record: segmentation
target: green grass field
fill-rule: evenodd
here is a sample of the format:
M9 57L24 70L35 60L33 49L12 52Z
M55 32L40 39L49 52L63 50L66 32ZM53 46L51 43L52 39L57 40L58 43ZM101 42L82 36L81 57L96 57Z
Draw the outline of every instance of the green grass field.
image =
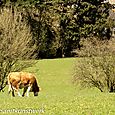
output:
M99 90L95 89L82 89L82 90L76 87L72 84L72 76L74 64L76 59L74 58L66 58L64 59L59 59L39 60L34 67L28 68L29 69L25 70L30 72L35 73L36 77L37 77L38 83L42 89L38 97L34 97L32 92L31 94L30 92L30 97L13 97L10 95L8 95L7 89L8 87L5 88L5 92L1 92L0 95L0 115L28 115L28 114L39 115L43 114L46 115L115 115L115 94L113 93L101 93Z

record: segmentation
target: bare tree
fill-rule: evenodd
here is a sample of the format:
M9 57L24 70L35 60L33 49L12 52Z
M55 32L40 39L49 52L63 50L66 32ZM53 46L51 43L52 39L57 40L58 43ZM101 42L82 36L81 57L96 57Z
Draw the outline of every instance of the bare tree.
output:
M1 10L0 17L0 92L6 85L6 78L7 74L11 71L19 71L26 67L30 66L30 65L34 62L30 60L28 61L23 61L22 63L22 60L26 60L31 58L31 59L35 57L35 55L34 53L36 49L36 45L35 41L32 40L32 36L30 31L30 27L28 26L26 22L22 16L20 11L18 11L15 7L14 10L13 8L14 12L12 12L12 8L4 8Z
M75 72L73 80L74 80L74 83L79 82L82 87L84 86L85 87L87 86L94 87L98 88L101 92L106 91L110 92L114 92L115 90L115 40L113 39L112 39L108 41L101 41L94 38L92 39L88 39L84 40L83 45L83 47L80 52L79 50L79 55L83 57L77 61L76 65L75 66Z

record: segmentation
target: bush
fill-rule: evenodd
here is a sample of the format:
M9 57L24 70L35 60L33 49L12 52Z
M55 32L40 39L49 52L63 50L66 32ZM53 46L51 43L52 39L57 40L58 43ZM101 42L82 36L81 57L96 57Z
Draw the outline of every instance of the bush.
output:
M75 72L73 80L74 80L74 83L79 83L82 85L80 86L88 87L86 86L94 87L98 88L101 92L105 91L114 92L115 90L115 50L114 45L115 47L115 42L114 38L113 40L106 41L102 41L95 39L88 39L84 40L82 49L79 51L79 55L83 57L76 63L75 68Z
M25 60L31 58L29 57L33 58L35 57L34 53L36 49L36 45L32 39L32 37L29 26L27 26L27 24L25 20L23 18L20 11L18 11L15 7L14 9L10 8L3 8L2 10L1 8L0 19L0 90L2 90L6 85L6 77L9 72L12 71L17 70L15 71L21 70L21 66L23 70L24 67L28 67L28 65L27 63L22 66L22 62L19 60ZM32 63L30 60L29 65L33 64Z

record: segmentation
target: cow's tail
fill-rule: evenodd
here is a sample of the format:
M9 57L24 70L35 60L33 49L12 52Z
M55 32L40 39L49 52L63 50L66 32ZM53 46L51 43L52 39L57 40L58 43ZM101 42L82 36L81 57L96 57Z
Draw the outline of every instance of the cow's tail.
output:
M10 72L7 77L7 84L10 85Z
M8 89L8 93L10 93L12 90L12 86L10 82L10 74L11 76L10 72L7 77L7 83L9 87Z

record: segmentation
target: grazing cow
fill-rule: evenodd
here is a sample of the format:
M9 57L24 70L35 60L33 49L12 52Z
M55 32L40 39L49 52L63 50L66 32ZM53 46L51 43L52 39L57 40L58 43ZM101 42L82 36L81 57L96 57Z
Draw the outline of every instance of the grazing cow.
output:
M25 88L24 89L22 96L24 96L27 90L27 92L26 96L29 96L29 93L30 91L34 93L34 96L38 96L38 91L39 93L40 89L38 85L35 77L32 73L20 72L11 72L10 74L9 72L8 79L8 83L9 87L8 92L10 93L12 90L12 96L15 96L14 91L19 95L17 96L21 96L20 91L19 93L19 89Z

